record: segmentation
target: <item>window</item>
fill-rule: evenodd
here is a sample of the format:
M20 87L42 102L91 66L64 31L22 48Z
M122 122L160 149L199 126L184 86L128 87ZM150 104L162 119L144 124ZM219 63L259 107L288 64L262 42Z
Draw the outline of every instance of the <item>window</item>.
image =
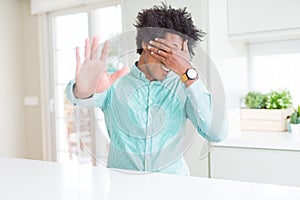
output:
M51 84L53 88L51 92L55 106L52 119L53 121L52 133L56 133L50 137L56 138L56 157L58 162L71 162L92 164L92 156L88 152L95 152L96 146L94 138L97 131L106 131L102 113L94 114L94 110L84 109L76 110L76 112L80 112L82 116L86 116L81 120L74 120L74 111L73 107L66 98L64 92L66 86L70 80L75 78L76 61L75 58L75 47L79 46L83 57L84 42L86 38L91 37L98 34L101 42L117 34L121 33L122 27L121 9L120 5L113 5L105 7L85 7L79 10L51 13L50 17L52 45L52 51L50 56L52 59L53 67L50 80L52 80ZM79 123L81 133L80 136L74 128L74 122ZM95 129L95 123L101 124L101 130ZM85 148L89 148L87 152Z
M251 90L265 92L269 92L272 90L284 89L288 89L291 93L293 100L293 106L295 107L300 104L300 94L299 90L300 80L299 78L300 74L300 40L290 40L292 41L273 42L265 43L253 44L249 46L250 64L250 74L249 74L251 82L250 84Z

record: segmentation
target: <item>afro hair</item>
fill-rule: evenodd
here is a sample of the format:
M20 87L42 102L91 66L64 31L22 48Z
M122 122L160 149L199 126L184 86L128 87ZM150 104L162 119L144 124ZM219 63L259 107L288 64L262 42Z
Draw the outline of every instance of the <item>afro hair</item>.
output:
M191 56L195 55L194 54L193 49L195 45L196 41L204 41L206 34L203 30L198 30L193 23L191 16L192 15L186 11L187 7L176 9L163 3L159 6L157 5L152 8L148 9L144 9L139 12L137 16L136 24L133 25L137 28L136 46L137 44L137 53L141 54L143 50L142 47L142 42L148 42L153 39L157 37L164 38L166 33L174 33L181 36L184 40L188 40L187 44Z

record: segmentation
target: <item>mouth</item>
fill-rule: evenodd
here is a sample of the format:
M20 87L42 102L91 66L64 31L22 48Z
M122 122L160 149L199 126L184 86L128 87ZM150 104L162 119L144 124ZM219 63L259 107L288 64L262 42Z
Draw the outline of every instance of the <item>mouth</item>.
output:
M165 66L166 65L161 65L161 67L164 71L168 73L169 71L170 73L170 69Z

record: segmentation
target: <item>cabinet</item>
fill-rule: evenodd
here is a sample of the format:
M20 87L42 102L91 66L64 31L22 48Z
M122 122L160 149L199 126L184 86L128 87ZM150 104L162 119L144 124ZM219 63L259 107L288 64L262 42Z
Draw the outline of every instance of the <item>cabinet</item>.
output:
M211 177L215 178L237 180L242 181L284 185L295 186L300 186L300 151L282 150L264 149L229 147L216 147L211 154L210 167L211 165Z
M299 9L300 5L300 1L296 0L278 0L274 1L270 0L227 0L228 33L230 39L263 39L268 40L274 38L274 39L291 38L300 38L300 14Z
M191 176L195 176L204 177L208 178L209 176L208 153L209 146L207 141L197 133L190 121L188 121L186 129L186 138L184 144L184 158L189 168Z

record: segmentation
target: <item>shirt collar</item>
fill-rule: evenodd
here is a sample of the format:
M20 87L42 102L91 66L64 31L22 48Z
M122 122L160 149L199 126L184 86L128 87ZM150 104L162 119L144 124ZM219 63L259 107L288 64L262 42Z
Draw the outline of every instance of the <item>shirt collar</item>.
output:
M135 77L141 80L148 82L150 82L146 77L144 73L137 67L138 62L137 60L131 69L131 74ZM168 74L166 78L167 79L165 79L162 81L152 81L152 83L157 84L161 84L167 81L167 80L170 76L170 74ZM171 74L174 72L170 72Z
M137 67L138 62L137 60L131 69L131 73L136 77L140 79L149 81L146 77L144 73Z

